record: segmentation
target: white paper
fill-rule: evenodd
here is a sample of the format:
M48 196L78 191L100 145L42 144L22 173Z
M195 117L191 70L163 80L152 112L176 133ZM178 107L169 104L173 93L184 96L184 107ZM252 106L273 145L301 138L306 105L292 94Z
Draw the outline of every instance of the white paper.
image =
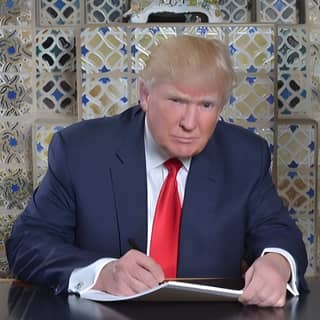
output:
M237 301L239 296L242 294L243 290L237 290L218 287L207 285L203 285L178 281L167 281L154 288L135 295L127 296L119 296L113 295L97 290L91 290L81 293L81 297L86 299L98 301L105 301L105 302L130 300L143 301Z

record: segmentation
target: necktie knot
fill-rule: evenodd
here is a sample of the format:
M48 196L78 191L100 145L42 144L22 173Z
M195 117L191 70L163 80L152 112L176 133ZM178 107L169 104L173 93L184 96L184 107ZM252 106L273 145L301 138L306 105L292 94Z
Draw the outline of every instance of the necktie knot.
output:
M171 173L175 175L176 175L179 170L182 166L182 162L178 159L176 158L172 158L164 162L164 166L166 167L170 174Z

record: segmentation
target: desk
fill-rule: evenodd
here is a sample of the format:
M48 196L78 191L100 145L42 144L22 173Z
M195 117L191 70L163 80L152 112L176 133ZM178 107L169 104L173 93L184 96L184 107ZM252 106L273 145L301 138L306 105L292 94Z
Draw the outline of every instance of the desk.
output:
M314 320L319 319L320 309L320 278L309 278L308 282L310 289L310 293L303 295L298 298L289 298L284 308L260 308L252 306L246 307L237 302L192 303L160 302L123 302L101 303L81 299L75 296L69 296L65 295L55 296L48 289L29 285L16 281L0 281L0 319L34 320L43 319L48 320L52 319L57 320L72 319L76 320L93 319L108 319L117 320L146 319L150 320L163 319L167 320L172 319L180 320L191 319L203 320L207 319L216 320L222 319L233 320L284 320L289 319L300 320Z

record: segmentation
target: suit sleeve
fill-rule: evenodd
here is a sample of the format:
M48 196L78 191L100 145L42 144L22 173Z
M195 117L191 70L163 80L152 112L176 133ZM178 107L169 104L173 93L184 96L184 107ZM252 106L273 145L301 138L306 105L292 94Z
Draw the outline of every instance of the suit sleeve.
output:
M48 170L40 185L35 191L32 198L24 211L16 221L11 234L6 243L6 249L10 270L17 278L34 283L51 287L56 294L66 290L71 272L76 268L85 266L102 257L96 253L82 250L74 245L76 222L76 201L69 169L66 148L63 138L60 133L56 133L50 145L48 160Z
M246 244L251 261L259 257L265 248L274 247L285 250L292 255L297 265L298 275L299 289L303 291L307 289L304 277L307 265L307 256L301 233L297 226L289 214L287 208L285 208L278 194L274 185L269 171L270 163L270 156L269 149L266 142L260 144L261 150L260 170L261 174L252 190L248 204L248 235Z

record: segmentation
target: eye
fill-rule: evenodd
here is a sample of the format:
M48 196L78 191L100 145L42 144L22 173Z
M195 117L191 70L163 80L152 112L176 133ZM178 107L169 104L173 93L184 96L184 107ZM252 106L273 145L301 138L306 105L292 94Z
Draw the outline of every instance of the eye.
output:
M181 103L179 104L184 103L184 100L180 98L176 97L170 97L169 100L175 103Z
M212 108L216 105L212 102L203 102L202 105L202 107L207 109L208 108Z

